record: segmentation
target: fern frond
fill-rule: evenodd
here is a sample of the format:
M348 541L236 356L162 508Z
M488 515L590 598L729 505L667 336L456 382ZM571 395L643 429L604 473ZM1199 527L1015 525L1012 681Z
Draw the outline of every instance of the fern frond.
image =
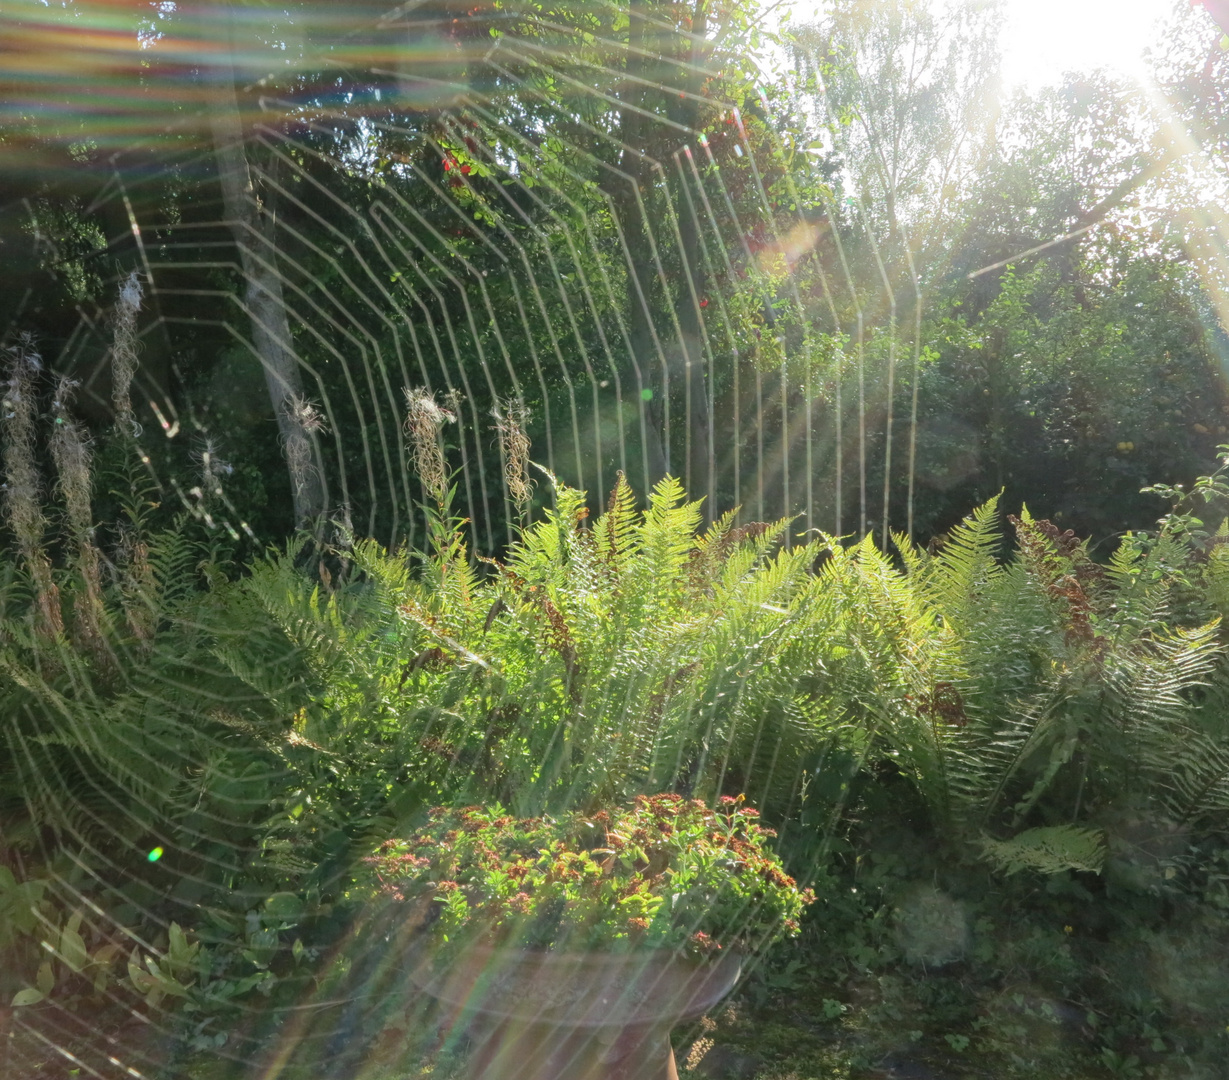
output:
M956 627L962 627L974 614L983 600L986 591L1003 572L997 557L1003 537L998 527L1000 497L996 495L951 530L940 552L926 563L925 586L933 603L946 620Z
M1207 590L1208 601L1224 620L1229 621L1229 522L1223 522L1215 536L1204 573L1204 583Z
M999 840L983 835L980 841L983 857L1001 871L1010 875L1026 870L1050 875L1070 870L1099 873L1104 866L1107 850L1104 832L1098 829L1083 828L1072 825L1064 825L1028 829L1006 840Z
M615 486L611 491L607 505L595 528L596 541L598 554L616 575L622 572L624 563L634 544L637 519L634 493L624 474L621 470L617 475Z
M701 520L700 502L687 502L680 481L667 475L655 486L637 531L637 549L634 573L636 583L663 601L674 588L694 546L697 528Z
M900 556L906 572L909 576L921 578L928 568L931 556L924 549L915 544L907 534L895 531L890 534L893 545Z

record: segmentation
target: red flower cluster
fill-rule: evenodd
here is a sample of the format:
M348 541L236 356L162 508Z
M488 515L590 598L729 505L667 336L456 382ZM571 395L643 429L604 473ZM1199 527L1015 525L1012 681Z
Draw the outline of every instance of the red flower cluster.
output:
M495 809L470 806L456 811L433 810L430 824L405 841L388 841L371 860L381 892L396 899L417 898L435 903L443 940L456 941L461 933L491 941L517 940L518 933L543 946L565 939L586 948L618 947L617 942L683 949L703 957L733 943L761 944L783 931L796 932L801 909L815 898L809 890L801 891L763 841L771 835L742 797L721 797L715 807L674 794L637 797L629 807L553 819L515 819Z
M447 173L451 173L455 170L461 174L450 177L450 185L455 188L464 186L464 181L460 175L469 175L473 169L470 163L460 163L455 156L449 154L442 159L443 170Z

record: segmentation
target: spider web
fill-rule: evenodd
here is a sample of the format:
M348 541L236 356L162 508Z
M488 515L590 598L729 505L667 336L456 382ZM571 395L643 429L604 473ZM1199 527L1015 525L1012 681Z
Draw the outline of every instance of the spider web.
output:
M402 429L405 388L420 387L457 405L447 445L477 549L492 552L510 540L515 519L499 470L492 411L505 400L527 411L535 460L600 503L620 469L642 496L664 472L677 475L713 516L737 506L749 518L799 514L800 525L843 533L885 529L901 496L911 518L912 429L899 447L896 380L916 375L918 305L893 290L857 192L836 201L830 184L803 198L778 162L792 151L763 120L779 108L749 86L742 104L712 98L714 72L686 60L659 56L649 75L632 81L593 58L623 59L627 44L606 40L588 56L568 54L576 34L538 19L538 37L501 35L458 70L427 46L439 24L400 10L349 38L389 35L388 67L373 66L301 102L258 93L266 79L250 79L246 153L256 200L271 227L248 240L254 256L280 284L293 356L307 395L324 413L327 430L312 451L331 512L348 512L359 532L393 544L420 536L419 500ZM233 459L237 433L209 420L228 388L202 386L191 369L206 347L237 351L236 365L259 371L250 293L225 207L196 193L190 220L165 217L167 189L206 180L216 171L213 147L188 137L186 154L160 143L138 165L132 152L112 157L113 181L85 210L124 225L105 251L126 261L114 289L136 268L146 295L139 328L145 357L159 357L163 372L142 371L144 426ZM84 314L51 367L85 375L83 392L105 411L109 344L105 317ZM638 146L625 143L613 114L622 107L639 115ZM680 99L698 112L696 128L659 108ZM42 243L52 242L31 207L17 208ZM876 330L886 346L871 360L866 344ZM654 93L657 112L633 103L637 93ZM851 268L853 242L869 267Z
M336 35L360 56L324 93L264 94L250 64L241 65L247 164L264 226L246 239L263 275L255 281L236 251L235 222L209 183L217 157L207 138L170 136L110 158L111 179L83 212L117 225L105 241L110 297L141 288L133 409L148 483L217 533L246 539L253 554L266 541L242 483L246 453L281 454L260 374L254 297L275 278L304 395L321 418L309 442L327 516L391 547L426 543L422 490L405 426L406 391L424 391L451 413L443 447L474 552L501 553L521 522L498 418L521 416L534 460L599 505L622 471L642 496L666 473L679 476L710 519L738 507L744 522L798 515L791 535L818 528L840 535L885 532L901 498L912 531L913 420L902 448L896 406L901 370L916 389L920 303L896 295L886 273L859 278L847 247L855 237L879 259L865 207L821 184L806 200L779 161L799 148L782 145L765 119L777 106L753 86L738 101L714 99L714 72L702 63L654 52L655 28L646 27L639 78L626 77L627 43L590 34L620 9L578 10L576 27L530 15L468 55L461 74L439 55L440 20L409 6ZM112 984L103 994L123 1022L106 1031L49 995L43 1008L9 1010L6 1074L129 1077L220 1075L396 1075L375 1048L347 1057L360 1016L391 977L375 956L356 955L341 982L306 978L295 1004L264 1007L254 993L237 1002L241 1020L224 1033L160 1003L138 1007ZM42 817L63 823L44 840L57 907L82 913L81 936L117 941L152 972L171 952L138 938L103 905L115 896L146 898L126 913L168 925L167 906L195 928L204 909L237 899L196 893L166 852L199 844L199 857L238 876L261 852L214 838L243 812L242 777L224 777L234 805L201 810L210 828L158 821L157 776L210 766L185 757L172 684L128 706L166 711L160 739L127 745L131 835L103 837L132 852L151 851L143 880L107 857L97 831L110 829L105 786L79 791L54 774L34 782ZM87 309L47 367L79 379L82 408L105 417L116 363L114 316ZM38 245L53 245L37 206L9 207ZM167 462L197 461L202 481L187 490L172 484ZM64 962L75 940L44 919L45 949ZM63 734L90 743L71 701L63 704ZM620 110L638 115L635 144L621 138ZM410 1039L429 1023L412 1008L402 1024ZM346 935L316 969L325 970L354 943ZM166 192L195 191L178 218ZM287 493L273 492L270 520L290 506ZM883 348L871 349L872 324L881 324ZM224 366L200 362L225 352Z

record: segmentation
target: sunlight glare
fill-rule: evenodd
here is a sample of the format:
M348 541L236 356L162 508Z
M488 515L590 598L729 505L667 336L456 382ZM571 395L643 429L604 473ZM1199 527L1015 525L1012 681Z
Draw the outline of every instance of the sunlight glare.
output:
M1064 72L1106 69L1119 76L1140 77L1146 70L1142 51L1156 39L1157 24L1175 7L1170 0L1006 0L1006 16L1002 39L1004 84L1009 88L1023 87L1031 90L1061 82Z

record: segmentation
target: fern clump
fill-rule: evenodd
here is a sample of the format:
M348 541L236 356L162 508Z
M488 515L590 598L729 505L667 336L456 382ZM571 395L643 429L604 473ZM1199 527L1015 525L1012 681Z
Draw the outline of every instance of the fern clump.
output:
M1024 512L1013 521L1020 553L1004 562L996 499L972 514L933 555L897 536L897 562L867 539L851 546L829 536L790 546L785 521L736 528L728 515L700 533L700 510L671 478L659 483L642 512L621 477L601 515L590 521L585 497L552 479L555 506L526 528L504 561L474 564L456 527L439 518L434 551L416 558L360 540L345 552L353 577L324 585L298 570L296 550L268 559L218 597L242 632L221 631L213 653L254 692L267 724L289 716L301 744L331 748L383 776L395 773L397 798L378 797L381 828L403 825L427 803L497 799L518 816L605 805L640 793L669 790L710 800L740 790L778 820L808 820L833 837L857 785L886 763L911 786L938 834L962 856L980 855L1008 871L1098 870L1106 853L1096 821L1129 789L1172 820L1195 823L1227 808L1224 739L1208 713L1210 688L1223 683L1223 650L1210 589L1203 610L1176 620L1172 598L1190 584L1174 567L1186 550L1172 534L1153 541L1127 536L1107 567L1093 563L1082 543Z
M621 477L604 512L590 526L582 493L555 484L555 508L525 530L505 561L477 570L456 530L439 532L433 553L420 557L416 574L406 553L390 553L371 541L357 541L347 553L354 576L330 589L311 583L296 567L295 550L266 561L228 589L224 602L244 612L237 625L267 620L270 654L254 652L248 632L218 644L217 656L279 716L293 715L304 740L369 755L387 746L415 796L401 800L389 815L440 800L497 798L522 817L553 809L594 806L676 786L714 797L722 790L734 746L755 740L751 727L784 690L766 672L790 636L772 632L809 578L815 547L772 553L786 523L739 532L727 517L699 536L700 512L672 478L659 484L642 513ZM303 676L270 685L270 657L292 653ZM781 761L794 760L815 740L808 726L800 724Z

